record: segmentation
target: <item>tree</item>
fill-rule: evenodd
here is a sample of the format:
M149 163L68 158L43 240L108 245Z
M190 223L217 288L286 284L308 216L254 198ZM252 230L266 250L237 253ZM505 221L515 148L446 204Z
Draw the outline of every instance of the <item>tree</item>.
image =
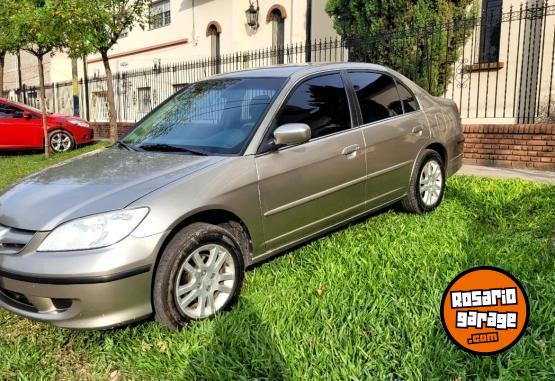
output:
M151 0L99 0L95 1L85 0L64 0L70 11L66 14L71 15L71 19L66 19L64 25L66 37L65 44L70 57L81 57L96 51L101 55L106 74L108 112L110 124L110 138L113 144L118 140L116 108L114 96L113 75L109 60L109 51L118 41L124 31L129 31L137 26L143 28L147 25Z
M62 9L58 8L63 0L21 0L17 2L18 6L14 24L15 28L15 42L23 50L33 55L37 58L40 89L40 104L42 115L45 157L49 159L49 140L46 117L47 113L46 106L45 88L44 67L44 57L62 47L63 41L62 28L60 28L60 24Z
M17 11L16 2L13 0L3 0L2 5L0 8L0 96L1 98L4 88L4 67L6 54L13 52L18 50L17 39L15 35L15 16Z
M449 78L449 65L444 64L454 62L458 56L458 49L463 43L469 28L460 28L458 23L470 16L468 6L472 4L472 0L328 0L325 11L333 17L335 28L349 46L350 59L383 64L394 68L405 74L423 87L435 94L440 94Z

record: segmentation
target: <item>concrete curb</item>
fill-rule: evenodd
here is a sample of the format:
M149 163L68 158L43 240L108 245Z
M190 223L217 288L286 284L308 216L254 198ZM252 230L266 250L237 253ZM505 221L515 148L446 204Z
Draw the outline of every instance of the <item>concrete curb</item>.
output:
M512 168L487 167L485 166L471 165L465 164L458 173L461 175L471 175L483 177L503 179L519 179L555 185L555 172Z

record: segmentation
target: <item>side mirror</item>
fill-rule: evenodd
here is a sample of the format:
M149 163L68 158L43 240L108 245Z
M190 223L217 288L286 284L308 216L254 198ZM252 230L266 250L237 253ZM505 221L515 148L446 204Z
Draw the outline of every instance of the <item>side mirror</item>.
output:
M296 145L304 143L310 140L311 136L311 130L309 126L305 124L299 123L293 123L289 124L286 124L279 127L275 130L273 134L276 145Z
M32 118L32 114L30 112L26 111L24 111L22 115L23 118L26 119L30 119Z

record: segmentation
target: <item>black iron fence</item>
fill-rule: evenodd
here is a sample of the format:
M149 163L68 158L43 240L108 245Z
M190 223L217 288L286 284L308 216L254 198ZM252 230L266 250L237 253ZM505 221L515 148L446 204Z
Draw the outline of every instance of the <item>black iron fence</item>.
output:
M120 121L132 122L138 120L171 95L188 84L215 74L281 64L298 64L308 62L336 62L357 61L378 63L394 68L433 94L455 100L466 123L494 120L507 123L555 122L555 5L552 0L511 7L504 12L495 8L473 13L467 18L445 24L420 27L406 27L373 35L366 38L322 39L309 44L299 43L276 48L269 48L240 52L174 64L157 65L152 68L119 72L114 75L114 84L117 114ZM79 81L80 107L83 115L94 121L105 121L108 117L106 101L106 81L103 76ZM72 113L73 109L72 84L68 82L48 85L46 91L49 111ZM24 87L10 93L32 105L38 105L38 88Z

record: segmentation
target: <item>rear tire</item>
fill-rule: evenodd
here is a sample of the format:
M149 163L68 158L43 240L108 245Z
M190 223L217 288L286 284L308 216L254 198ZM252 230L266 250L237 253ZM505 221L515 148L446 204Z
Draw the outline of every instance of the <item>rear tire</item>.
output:
M438 152L429 149L424 151L418 160L415 167L417 170L411 179L407 196L401 201L401 205L405 211L412 213L420 214L432 211L438 207L441 203L443 198L445 187L446 178L445 171L445 166L442 158Z
M220 227L204 223L193 223L176 234L165 249L161 257L155 274L153 290L153 303L156 321L169 328L175 330L185 325L190 321L201 320L211 318L221 311L228 310L237 302L244 277L244 263L239 244L232 234Z

